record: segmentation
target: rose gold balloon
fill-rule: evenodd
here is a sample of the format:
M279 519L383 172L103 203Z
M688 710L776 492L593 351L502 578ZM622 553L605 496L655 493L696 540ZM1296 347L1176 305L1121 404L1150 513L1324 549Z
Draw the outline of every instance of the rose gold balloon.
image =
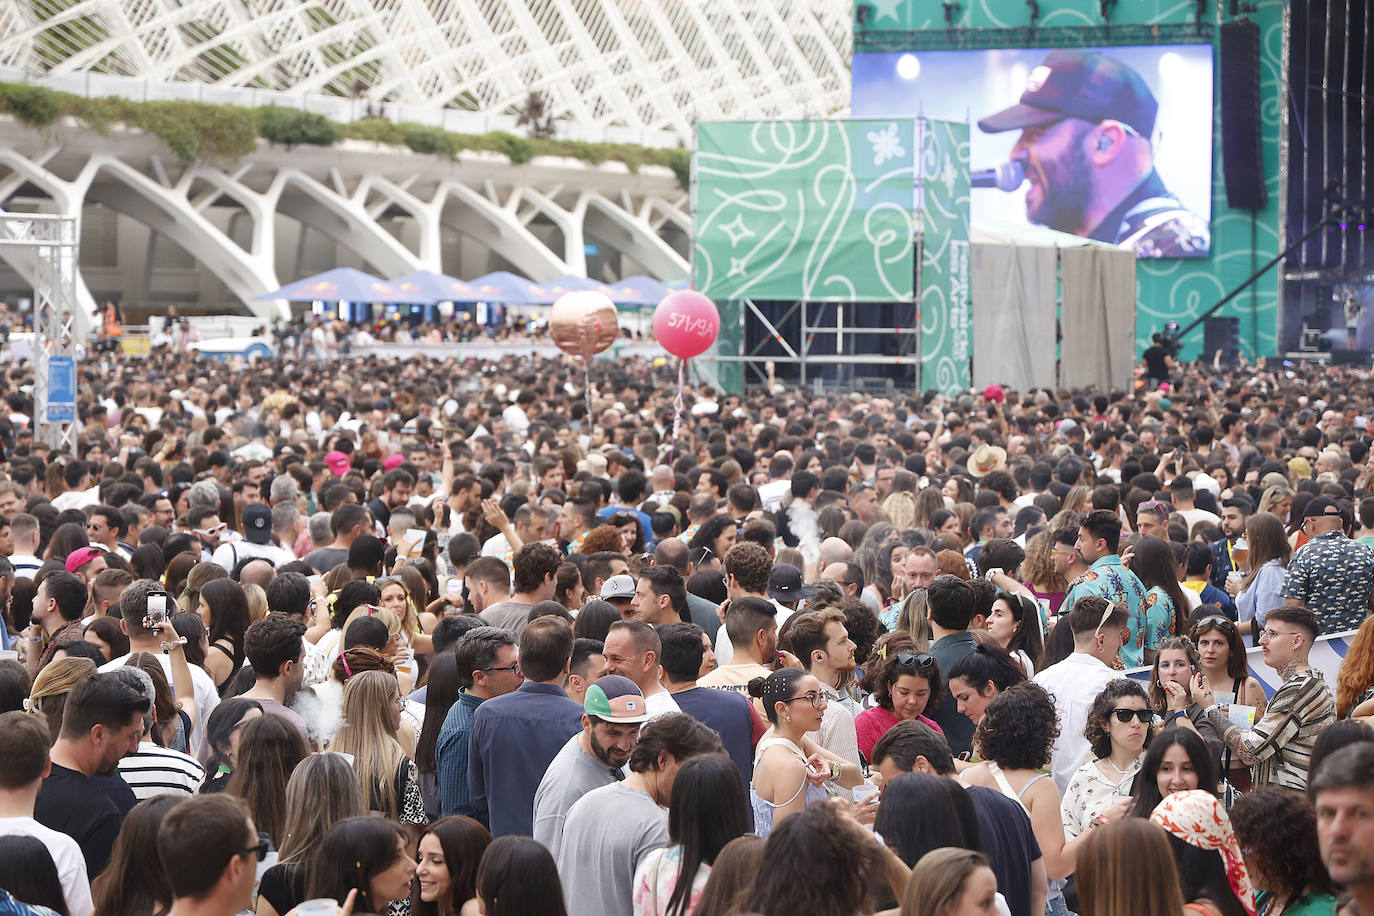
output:
M549 320L550 334L555 345L570 355L588 358L609 348L618 336L618 324L616 307L609 297L599 292L588 290L567 292L557 300L550 311Z

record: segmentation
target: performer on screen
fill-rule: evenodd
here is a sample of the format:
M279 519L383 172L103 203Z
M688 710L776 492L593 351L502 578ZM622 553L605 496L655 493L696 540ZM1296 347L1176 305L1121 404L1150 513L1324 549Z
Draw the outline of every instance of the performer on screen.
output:
M1136 71L1098 52L1054 50L1031 73L1018 104L978 121L979 129L991 133L1020 129L1021 133L1010 158L1023 164L1030 187L1026 196L1027 218L1035 224L1132 249L1140 257L1205 256L1211 243L1208 222L1185 208L1166 188L1155 168L1151 140L1159 104Z

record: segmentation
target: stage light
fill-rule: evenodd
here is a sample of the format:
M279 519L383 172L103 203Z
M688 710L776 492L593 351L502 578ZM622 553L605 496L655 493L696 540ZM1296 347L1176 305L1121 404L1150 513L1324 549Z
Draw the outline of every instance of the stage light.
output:
M920 75L921 65L919 59L913 54L908 53L902 55L898 60L896 66L897 75L904 80L914 80Z
M1343 221L1338 224L1340 229L1344 230L1348 228L1348 223Z
M1366 230L1366 225L1362 223L1357 225L1357 230L1362 232Z

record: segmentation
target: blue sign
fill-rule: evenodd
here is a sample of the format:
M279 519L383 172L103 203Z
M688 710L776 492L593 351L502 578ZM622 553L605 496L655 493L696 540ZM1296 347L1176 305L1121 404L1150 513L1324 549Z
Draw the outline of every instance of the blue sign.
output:
M50 356L47 361L47 378L46 421L50 423L73 422L76 417L76 370L74 358L69 356Z

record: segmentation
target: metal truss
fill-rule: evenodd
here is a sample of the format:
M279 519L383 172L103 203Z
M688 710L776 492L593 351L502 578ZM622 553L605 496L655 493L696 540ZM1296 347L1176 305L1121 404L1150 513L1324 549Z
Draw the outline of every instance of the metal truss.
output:
M30 255L35 272L33 314L35 373L33 395L33 420L36 441L44 442L55 450L75 453L78 422L74 414L70 419L50 421L47 414L49 388L48 363L52 357L76 357L77 335L82 330L75 292L78 241L76 220L68 216L0 214L0 254L20 250Z
M824 117L848 107L851 5L840 0L308 0L13 0L0 6L0 67L19 68L30 75L100 73L163 81L362 97L379 102L418 103L497 114L514 114L533 90L545 94L555 117L587 125L672 131L689 144L696 119Z

